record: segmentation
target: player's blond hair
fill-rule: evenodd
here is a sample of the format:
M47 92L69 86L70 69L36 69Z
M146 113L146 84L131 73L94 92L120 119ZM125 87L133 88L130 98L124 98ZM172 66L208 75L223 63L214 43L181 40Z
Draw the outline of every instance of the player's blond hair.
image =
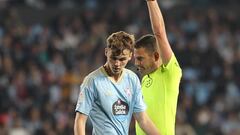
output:
M131 51L132 53L135 42L135 38L134 35L129 34L123 31L118 31L120 32L116 32L110 35L107 39L107 48L109 48L115 51L116 52L118 52L118 54L123 52L123 50L127 49Z

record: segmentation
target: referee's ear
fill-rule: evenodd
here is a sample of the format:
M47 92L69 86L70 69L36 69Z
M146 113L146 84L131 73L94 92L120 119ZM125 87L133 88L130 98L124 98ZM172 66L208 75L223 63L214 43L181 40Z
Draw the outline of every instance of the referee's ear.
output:
M154 60L157 61L160 59L160 54L158 52L154 52L153 56L154 54Z

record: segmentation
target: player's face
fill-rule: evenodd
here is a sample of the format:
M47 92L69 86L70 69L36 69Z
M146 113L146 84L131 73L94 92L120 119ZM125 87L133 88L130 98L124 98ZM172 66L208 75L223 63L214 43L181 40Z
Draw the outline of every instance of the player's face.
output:
M146 50L147 49L141 48L137 48L139 49L135 49L134 51L135 65L140 73L143 75L149 74L150 73L154 71L156 66L155 65L155 61L154 56L153 54L149 54Z
M113 75L117 75L121 74L121 73L123 69L127 64L130 59L131 59L132 53L131 54L130 50L127 49L123 50L123 51L120 55L116 55L112 50L107 48L106 51L107 62L111 72L112 72Z

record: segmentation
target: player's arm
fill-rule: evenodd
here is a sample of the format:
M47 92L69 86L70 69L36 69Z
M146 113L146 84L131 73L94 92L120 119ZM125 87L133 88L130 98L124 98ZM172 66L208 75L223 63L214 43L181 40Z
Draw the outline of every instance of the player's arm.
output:
M169 43L166 32L164 21L163 17L158 4L157 0L147 0L147 4L150 18L152 29L155 36L158 44L159 46L161 56L163 64L166 65L170 60L173 53L173 52Z
M76 114L74 126L74 135L85 135L85 127L87 119L88 116L79 112L76 112Z
M146 112L137 112L139 113L135 113L133 114L135 119L136 119L140 127L146 134L151 135L160 135L159 131L158 130L151 120L148 116Z

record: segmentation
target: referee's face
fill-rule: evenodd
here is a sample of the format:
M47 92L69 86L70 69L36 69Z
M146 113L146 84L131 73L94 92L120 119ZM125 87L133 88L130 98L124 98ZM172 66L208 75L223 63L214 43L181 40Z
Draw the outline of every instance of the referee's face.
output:
M137 48L139 49L134 49L135 67L136 66L138 71L143 75L149 74L149 73L153 72L156 68L155 59L153 54L146 52L148 51L144 48Z

